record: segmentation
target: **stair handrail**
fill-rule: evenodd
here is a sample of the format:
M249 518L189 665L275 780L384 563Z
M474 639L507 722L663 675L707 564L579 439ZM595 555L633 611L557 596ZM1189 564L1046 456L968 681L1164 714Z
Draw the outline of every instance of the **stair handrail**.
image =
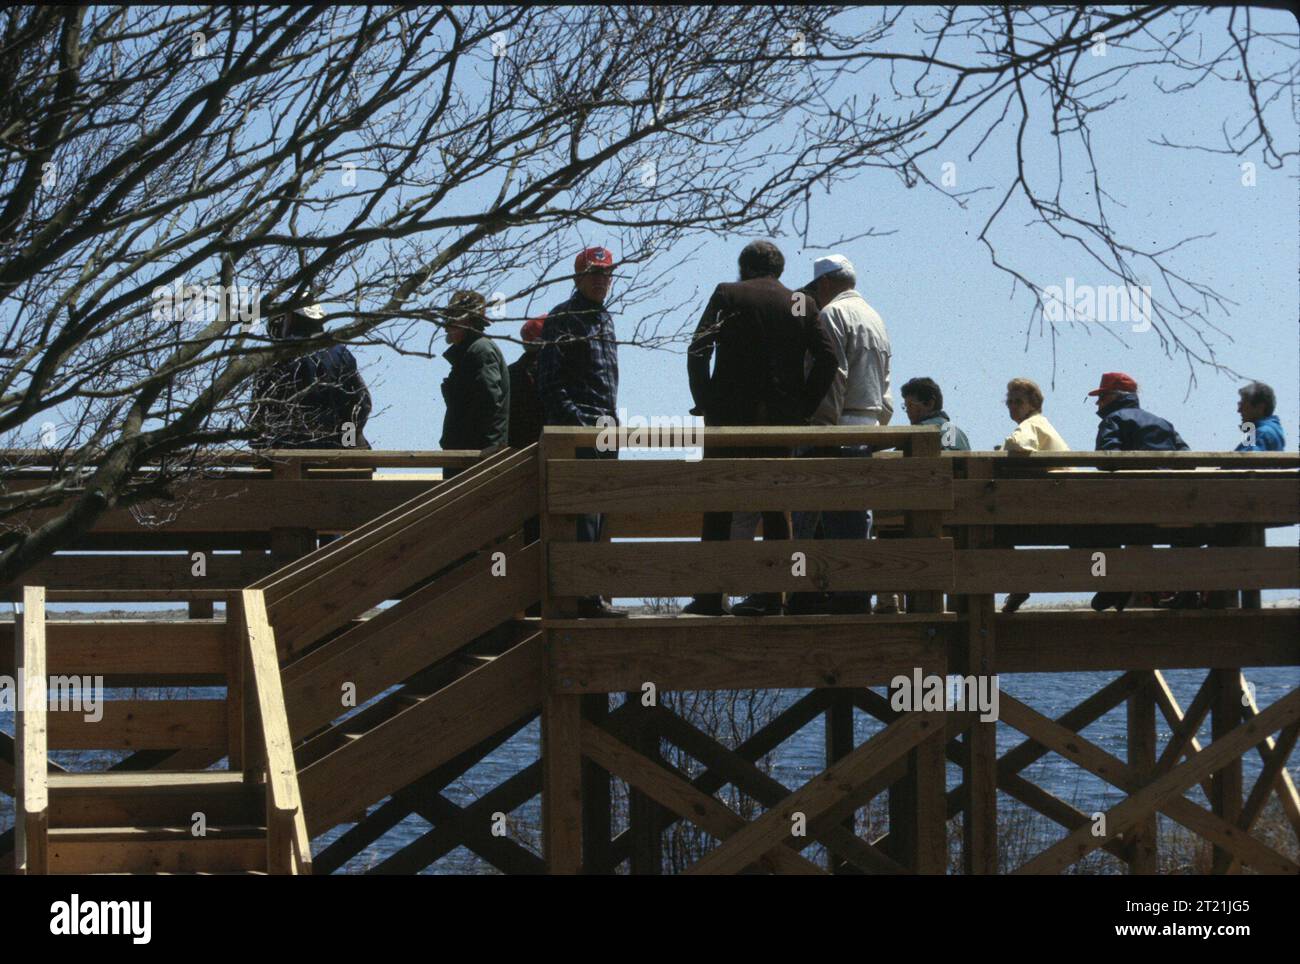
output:
M254 688L264 751L267 801L268 871L273 873L310 874L312 858L289 728L273 628L268 619L264 595L261 590L245 589L241 594L251 684Z
M15 667L19 681L15 719L15 751L16 755L14 859L16 874L48 874L48 724L45 622L45 590L43 586L23 586L23 612L15 615Z

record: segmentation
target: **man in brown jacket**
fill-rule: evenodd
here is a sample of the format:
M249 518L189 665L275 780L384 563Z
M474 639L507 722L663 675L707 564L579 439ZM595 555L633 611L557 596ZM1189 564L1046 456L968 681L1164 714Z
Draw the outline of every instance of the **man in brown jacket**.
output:
M828 333L818 320L816 303L779 283L785 260L777 247L766 240L747 244L739 256L739 282L718 284L698 325L688 356L688 374L695 406L691 414L702 414L707 426L807 425L829 388L837 370L836 354ZM754 593L733 608L736 615L763 615L781 612L780 593ZM702 540L723 541L730 537L731 512L705 512ZM740 449L705 447L705 458L774 457L789 455L789 449ZM683 611L695 615L725 615L721 594L698 595ZM764 539L789 539L789 528L784 512L763 512ZM812 365L805 377L805 356L811 355ZM709 364L715 350L717 357L710 374Z

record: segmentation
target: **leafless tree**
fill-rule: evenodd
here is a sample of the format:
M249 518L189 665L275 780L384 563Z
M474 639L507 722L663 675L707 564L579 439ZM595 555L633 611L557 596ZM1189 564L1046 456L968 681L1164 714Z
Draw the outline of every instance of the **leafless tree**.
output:
M169 494L176 480L202 466L204 449L249 440L243 391L258 372L300 350L346 341L427 354L440 333L438 306L453 287L491 291L498 315L524 316L566 282L574 239L617 247L626 266L616 309L639 322L628 342L660 347L682 336L682 316L662 298L671 271L703 236L807 231L811 193L870 167L971 200L935 181L930 161L961 133L982 144L1000 124L1018 125L1018 172L982 232L994 264L1040 296L1044 287L996 255L991 227L1020 205L1119 278L1140 280L1138 264L1156 272L1168 291L1154 306L1161 337L1191 360L1217 364L1205 332L1221 295L1175 270L1176 242L1154 254L1119 239L1109 225L1099 178L1086 215L1062 189L1044 190L1020 148L1034 121L1090 151L1089 124L1141 71L1181 72L1183 88L1213 81L1242 84L1250 124L1225 130L1225 152L1259 151L1274 166L1295 156L1272 137L1270 121L1296 71L1256 70L1260 45L1294 50L1294 36L1257 31L1253 11L1169 8L955 8L931 11L697 7L297 7L6 7L0 20L0 442L54 468L35 486L0 475L0 581L8 581L94 524L103 510ZM320 302L333 323L328 334L290 348L267 337L257 302L281 310ZM1102 36L1112 59L1090 56ZM195 290L219 295L195 305Z

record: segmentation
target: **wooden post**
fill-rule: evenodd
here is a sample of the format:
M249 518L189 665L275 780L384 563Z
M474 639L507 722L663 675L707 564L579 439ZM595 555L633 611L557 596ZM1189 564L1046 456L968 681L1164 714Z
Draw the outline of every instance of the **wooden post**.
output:
M853 706L851 690L837 689L833 694L831 703L824 714L825 736L825 760L828 768L851 752L854 747ZM846 875L858 873L857 869L844 859L844 855L828 849L828 868L833 874ZM855 815L850 813L843 822L843 828L856 835Z
M983 722L976 720L965 733L966 755L964 778L967 794L963 815L963 868L965 873L990 875L998 873L997 806L997 721ZM958 664L967 675L996 677L995 623L996 617L995 596L991 594L959 597L958 609L965 613L967 621L966 647ZM993 526L965 526L958 534L959 545L965 549L991 548L994 544ZM988 459L966 459L966 478L993 480L993 463Z
M581 697L549 693L544 697L542 721L543 781L543 837L544 859L551 874L577 874L582 870L583 836L582 764L580 736L581 720Z
M310 528L290 527L271 527L270 532L271 550L274 564L277 568L287 565L316 549L316 532ZM301 461L294 459L272 463L272 480L302 480L305 476Z
M247 780L245 768L247 731L246 724L246 692L247 674L245 670L247 658L246 625L243 618L242 594L234 593L226 599L227 691L226 702L228 737L228 768L232 771L244 771Z
M1155 679L1153 672L1143 673L1143 681L1127 698L1127 723L1128 763L1144 787L1154 776L1157 754ZM1157 813L1153 812L1132 830L1125 834L1130 875L1150 875L1159 874Z
M1212 671L1212 741L1216 741L1234 729L1240 722L1243 710L1242 687L1242 674L1240 668L1219 668ZM1211 804L1215 813L1235 825L1241 817L1243 784L1242 760L1239 755L1211 777ZM1240 873L1240 868L1229 851L1214 847L1211 873L1219 874ZM1266 544L1264 527L1258 526L1244 526L1240 534L1240 543L1247 546L1262 546ZM1245 590L1240 593L1241 610L1257 610L1261 608L1261 594L1259 590Z
M19 874L45 875L49 872L48 847L49 816L48 803L48 703L45 624L45 588L40 586L23 586L23 612L15 620L15 668L21 683L18 688L15 718L15 769L14 786L15 804L14 853L15 871Z
M629 786L629 811L630 873L640 875L658 875L662 873L662 846L660 809L650 796L639 790ZM647 759L658 762L660 758L660 742L652 710L641 704L642 692L636 691L626 693L633 731L629 744Z
M188 619L214 619L214 601L210 599L192 599L187 601ZM195 552L203 552L207 562L210 566L214 558L214 552L209 549L192 549L186 551L186 564L192 568L193 562L193 556Z
M589 759L582 759L582 823L583 861L587 874L611 874L615 870L611 865L612 809L611 774ZM580 697L582 719L599 727L609 715L609 699L607 693L585 694Z
M918 874L945 874L947 867L946 741L943 718L946 714L940 713L940 723L935 734L909 752L907 776L890 790L890 839L894 837L896 827L902 832L896 848L890 849ZM905 516L905 536L911 538L932 538L942 536L942 513L935 511L906 511ZM939 590L908 593L908 613L942 613L945 594ZM913 437L907 455L920 458L940 458L941 437L938 431ZM923 676L934 674L945 678L948 667L946 657L937 664L921 667Z

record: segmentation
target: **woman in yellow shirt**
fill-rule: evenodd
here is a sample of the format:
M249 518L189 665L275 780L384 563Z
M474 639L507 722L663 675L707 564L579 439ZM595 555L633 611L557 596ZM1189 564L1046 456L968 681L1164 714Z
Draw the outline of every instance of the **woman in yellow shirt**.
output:
M1018 423L1015 431L1004 441L1003 448L1009 452L1069 452L1069 446L1046 418L1042 415L1043 395L1038 385L1029 379L1015 378L1008 383L1005 403L1012 419Z

